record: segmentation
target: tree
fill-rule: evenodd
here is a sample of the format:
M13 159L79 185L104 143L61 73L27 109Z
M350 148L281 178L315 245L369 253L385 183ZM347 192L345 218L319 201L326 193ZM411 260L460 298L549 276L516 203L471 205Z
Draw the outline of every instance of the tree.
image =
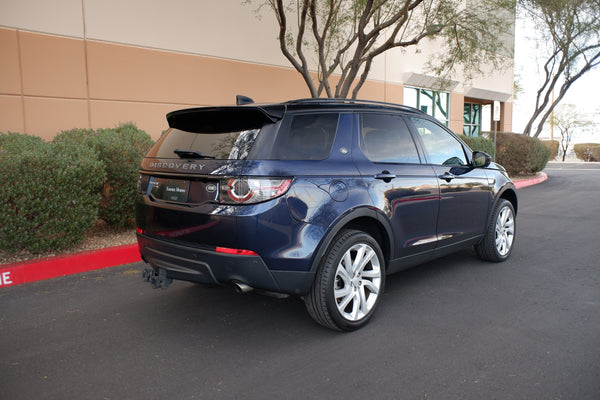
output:
M562 161L565 161L567 151L575 133L580 128L586 128L594 124L594 122L585 118L578 110L576 106L571 104L566 104L557 107L548 120L548 124L549 124L558 130L561 136L560 145L562 152Z
M467 78L480 73L482 63L498 68L512 58L512 36L507 34L512 30L514 11L514 0L479 0L471 2L460 0L265 0L258 9L266 5L273 11L279 25L278 39L282 53L302 76L310 91L312 97L319 97L324 94L328 97L346 98L350 95L355 98L368 77L375 58L390 49L414 47L427 38L437 38L444 50L429 62L429 69L436 74L445 78L460 68ZM311 65L311 54L316 58Z
M535 108L525 128L523 133L530 136L538 137L542 130L544 123L550 116L555 107L559 104L571 86L575 82L585 74L600 64L600 1L596 0L520 0L523 11L535 21L536 27L541 34L541 43L548 45L547 52L548 56L543 66L544 72L542 85L537 92Z

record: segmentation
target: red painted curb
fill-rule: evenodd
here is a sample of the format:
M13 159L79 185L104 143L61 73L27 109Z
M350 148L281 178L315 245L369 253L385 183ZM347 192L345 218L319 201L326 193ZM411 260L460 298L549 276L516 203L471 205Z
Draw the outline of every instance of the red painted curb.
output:
M514 183L516 188L519 189L541 183L547 180L548 179L548 175L544 172L540 172L540 173L536 178L528 179L529 180L515 181Z
M92 250L60 256L49 257L37 260L26 261L10 264L0 265L0 288L68 275L141 261L137 244L112 247L98 250Z

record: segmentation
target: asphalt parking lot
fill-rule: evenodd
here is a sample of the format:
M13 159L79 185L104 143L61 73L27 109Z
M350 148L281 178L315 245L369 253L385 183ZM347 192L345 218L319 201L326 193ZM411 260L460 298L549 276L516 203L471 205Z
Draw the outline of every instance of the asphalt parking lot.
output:
M600 399L600 178L600 169L568 168L552 163L548 168L549 181L519 190L520 202L517 221L517 244L510 260L501 264L482 263L470 249L391 276L379 311L368 327L353 333L334 333L313 323L299 298L276 299L255 294L240 295L227 288L208 288L177 281L167 290L153 290L141 278L142 263L0 289L0 399L349 399L552 399Z

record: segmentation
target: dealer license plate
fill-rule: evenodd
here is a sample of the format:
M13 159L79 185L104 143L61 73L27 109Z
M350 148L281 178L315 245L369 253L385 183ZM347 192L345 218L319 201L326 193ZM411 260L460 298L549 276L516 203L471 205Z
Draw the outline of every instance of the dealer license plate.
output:
M187 202L189 193L190 181L186 180L180 180L163 178L151 177L149 184L151 188L151 195L156 198L167 201L182 202Z

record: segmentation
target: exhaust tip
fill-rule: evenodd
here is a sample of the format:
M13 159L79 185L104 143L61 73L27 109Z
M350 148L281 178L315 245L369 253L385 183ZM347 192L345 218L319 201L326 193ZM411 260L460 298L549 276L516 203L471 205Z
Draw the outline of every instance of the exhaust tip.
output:
M242 282L234 281L233 283L235 291L238 293L247 293L255 289L252 288L252 287Z

